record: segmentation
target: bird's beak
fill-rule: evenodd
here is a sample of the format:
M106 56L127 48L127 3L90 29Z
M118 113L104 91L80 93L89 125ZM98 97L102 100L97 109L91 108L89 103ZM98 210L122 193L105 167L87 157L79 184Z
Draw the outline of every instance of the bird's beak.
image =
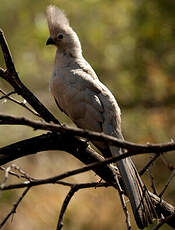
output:
M46 43L46 45L54 45L55 44L54 40L50 37L49 37Z

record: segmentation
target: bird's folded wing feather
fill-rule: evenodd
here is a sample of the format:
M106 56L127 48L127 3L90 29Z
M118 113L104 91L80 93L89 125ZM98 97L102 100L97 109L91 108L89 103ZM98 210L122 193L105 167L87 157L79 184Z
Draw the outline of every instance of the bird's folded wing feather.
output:
M59 108L69 116L75 122L77 126L82 128L102 132L102 124L104 121L104 108L102 103L98 96L101 92L101 87L98 83L98 79L96 80L92 79L89 74L85 72L80 69L76 70L72 70L69 77L69 73L64 74L64 79L59 76L55 76L51 83L51 91L57 103Z

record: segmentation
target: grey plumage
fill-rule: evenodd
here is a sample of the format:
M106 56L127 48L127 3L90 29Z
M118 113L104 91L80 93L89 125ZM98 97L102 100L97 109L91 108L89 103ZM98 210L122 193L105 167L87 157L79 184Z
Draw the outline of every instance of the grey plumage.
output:
M53 35L57 30L57 28L63 28L63 26L69 26L69 22L64 13L60 9L50 5L47 9L46 13L47 15L48 24L50 32Z
M78 127L104 133L122 139L120 111L119 107L114 97L108 89L99 80L91 66L86 62L82 55L81 45L77 35L70 26L68 20L63 12L54 6L49 6L47 10L47 17L50 33L50 37L47 42L47 44L54 44L57 48L55 60L54 70L51 78L50 85L51 92L55 99L60 109L72 119L72 120ZM130 200L134 215L138 226L142 229L152 222L154 211L149 194L140 177L131 159L127 158L118 162L117 165L123 180L126 191ZM122 150L115 146L107 146L103 143L99 142L93 142L95 146L101 150L105 155L108 149L113 157L122 154Z

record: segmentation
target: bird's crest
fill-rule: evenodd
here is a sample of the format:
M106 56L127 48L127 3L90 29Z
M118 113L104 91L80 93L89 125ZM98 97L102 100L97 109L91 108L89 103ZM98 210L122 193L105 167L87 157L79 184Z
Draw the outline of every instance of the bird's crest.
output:
M49 6L48 7L46 12L47 18L49 29L51 34L54 34L58 29L63 28L66 26L69 26L69 22L63 11L56 7L57 6L51 5Z

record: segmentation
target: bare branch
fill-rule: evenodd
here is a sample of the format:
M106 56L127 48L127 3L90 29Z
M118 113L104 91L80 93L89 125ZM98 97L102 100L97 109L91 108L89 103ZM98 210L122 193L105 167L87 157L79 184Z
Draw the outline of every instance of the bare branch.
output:
M41 117L39 114L32 109L25 104L27 103L21 102L12 97L11 96L11 95L16 93L15 91L9 92L11 93L6 93L1 89L0 88L0 93L4 94L2 95L4 96L0 97L0 101L1 100L5 98L15 103L16 104L17 104L24 108L30 112L34 115L40 117Z
M30 176L27 175L29 174L18 172L21 174L16 173L13 171L9 170L8 173L9 174L18 178L18 179L22 178L26 179L30 178L30 180L34 180L34 178ZM6 172L7 168L0 166L0 170Z
M151 182L151 186L152 190L155 195L158 195L154 181L154 177L153 177L151 169L149 167L148 172Z
M94 140L106 142L110 144L115 144L119 147L130 150L130 151L134 151L134 153L129 153L128 157L129 156L135 155L138 153L161 153L167 151L174 151L175 149L175 144L174 142L170 142L163 144L145 144L147 145L139 144L134 144L134 143L118 139L114 137L105 134L86 130L77 128L72 128L65 126L47 123L45 122L35 121L21 117L16 117L8 115L0 114L0 125L5 125L3 124L10 125L8 124L15 125L25 125L33 128L36 130L38 129L51 131L54 132L60 132L69 135L78 136L88 138L91 140Z
M22 141L15 143L0 149L0 160L1 164L4 164L8 162L30 154L34 154L38 152L50 150L63 150L70 153L85 164L89 164L94 162L103 161L104 159L102 156L95 152L92 148L88 147L86 143L85 144L82 140L76 139L76 143L74 138L63 135L55 134L47 133L49 134L46 134L35 137ZM114 183L114 176L116 172L116 169L114 170L111 165L105 165L102 170L98 168L94 169L95 173L97 174L106 181L112 183L110 184Z
M116 157L112 157L107 160L104 160L100 162L91 163L91 164L85 166L74 170L68 171L64 173L57 176L52 177L44 179L37 179L30 181L26 181L23 183L9 185L5 186L5 185L0 188L0 190L9 190L21 188L36 186L41 185L52 183L54 184L58 181L66 178L71 176L86 172L95 168L97 168L101 166L105 165L114 160L115 160ZM118 189L118 186L117 187Z
M161 199L162 197L169 185L173 178L174 178L175 174L175 169L174 169L171 174L169 178L168 179L168 180L164 186L164 187L160 193L159 196Z
M78 189L81 189L77 187L79 186L77 186L76 185L72 187L68 193L64 201L60 212L57 226L56 230L61 230L64 224L63 225L63 220L65 212L70 201L73 196Z
M0 68L0 76L4 76L5 72L6 71L2 68Z
M29 186L28 188L26 188L20 197L15 204L14 204L12 209L0 224L0 227L1 229L10 217L11 216L16 213L16 210L20 203L28 192L30 188Z
M43 106L37 98L31 92L20 80L15 68L11 54L9 50L7 42L4 35L3 31L0 28L0 43L3 53L7 69L5 72L1 67L0 74L0 76L10 84L18 94L22 96L34 109L38 114L40 114L43 119L48 122L52 121L53 122L58 124L59 123L57 119L48 111L45 106Z
M6 182L8 178L9 172L11 169L11 167L7 167L9 168L6 168L4 178L0 186L0 188L3 188L4 187Z
M103 157L98 154L90 148L85 146L82 141L77 139L75 143L71 138L63 135L55 134L48 133L40 136L31 138L27 140L21 141L11 145L5 147L0 150L0 156L3 156L6 160L19 158L25 155L36 153L36 152L50 149L51 150L56 150L61 149L66 151L70 153L76 157L81 161L86 164L99 161L103 161ZM173 206L162 200L158 197L151 193L150 195L158 213L162 213L166 217L175 213L175 209ZM97 174L106 181L114 186L115 182L114 178L115 174L114 170L110 165L106 165L102 168L95 168L94 170L96 174ZM173 222L167 223L171 226L175 227L175 217ZM68 141L71 145L66 145ZM120 180L121 186L123 181ZM7 156L7 158L4 157Z
M175 169L174 165L170 162L169 163L165 156L163 153L161 156L161 159L162 161L169 170L172 171Z
M4 58L6 65L7 69L12 72L15 72L15 68L12 58L12 56L8 47L8 45L2 30L0 28L0 44L3 52ZM2 69L1 71L3 71Z
M124 193L119 182L118 176L116 174L116 179L117 185L116 183L120 199L122 206L125 216L126 225L128 230L129 230L131 229L130 216L126 206L125 198L124 197Z
M157 213L160 217L161 215L164 216L166 218L168 218L170 216L172 217L168 219L167 224L173 228L175 228L175 207L174 207L170 204L165 201L154 194L150 192L149 193L151 197L152 201L154 204L156 208Z
M90 188L95 188L95 189L99 187L110 187L111 185L105 182L99 182L83 183L77 183L75 184L63 181L58 181L54 184L57 184L69 187L77 186L81 189Z
M81 189L90 188L104 187L109 186L108 184L104 183L85 183L83 184L73 184L71 187L71 188L68 193L64 201L60 212L57 226L56 230L61 230L61 228L62 228L64 224L63 223L64 216L69 203L71 199L75 193L76 192Z
M6 186L3 189L3 190L17 188L29 187L36 186L40 184L54 183L58 181L56 180L60 180L69 176L75 175L81 171L82 171L82 167L81 169L79 169L67 172L68 173L61 174L55 177L43 179L41 180L37 180L25 183L17 184ZM175 208L166 202L160 199L160 198L149 192L150 195L158 213L161 213L166 217L175 213ZM84 173L87 170L89 170L88 167L92 167L94 165L92 164L89 166L85 166L83 169ZM172 222L172 218L170 223L168 222L169 225L175 227L175 221L173 221ZM175 218L173 219L174 220Z
M159 227L161 227L166 223L168 223L174 219L175 215L175 214L173 214L171 215L166 218L161 220L160 223L155 226L152 230L157 230L161 228ZM175 226L175 225L174 224L174 226Z
M160 155L159 154L155 154L152 158L151 156L151 160L146 164L144 168L140 170L139 174L142 175L146 172L146 171L153 163Z
M4 95L0 97L0 101L1 100L5 98L8 98L12 95L16 93L15 91L9 92L10 93L6 93L1 89L0 88L0 93L2 93Z

